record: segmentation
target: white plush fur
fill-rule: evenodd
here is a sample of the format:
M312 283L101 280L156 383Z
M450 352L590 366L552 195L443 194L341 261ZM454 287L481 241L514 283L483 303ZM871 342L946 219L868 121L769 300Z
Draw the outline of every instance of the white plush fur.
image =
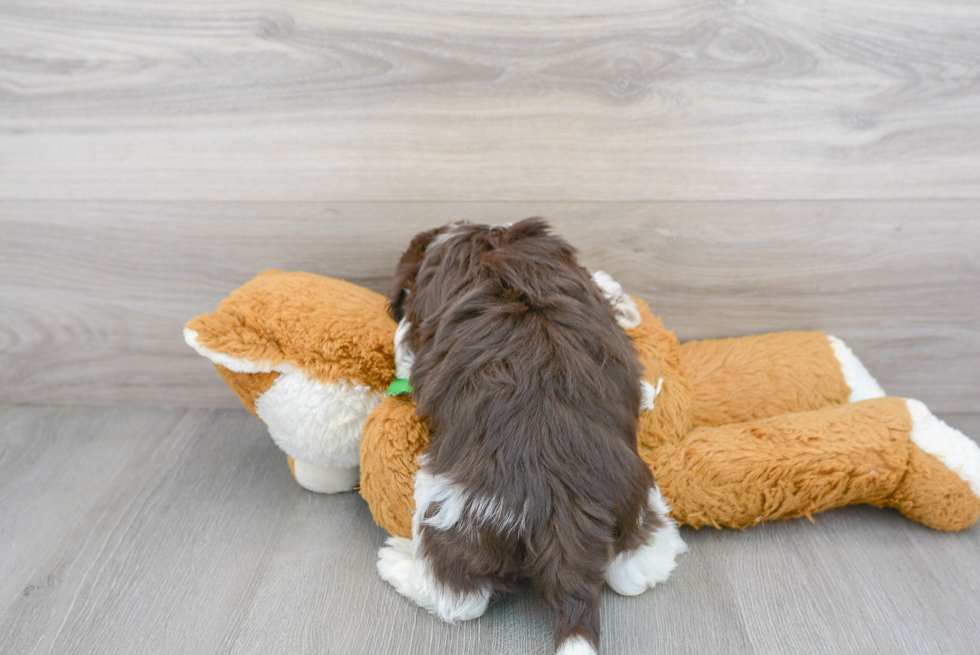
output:
M556 652L556 655L598 655L592 647L588 640L582 637L574 636L565 641Z
M608 585L619 594L631 596L637 595L661 582L665 582L676 566L676 557L689 549L680 536L676 523L668 516L669 509L658 488L654 487L650 490L648 502L653 511L663 518L665 524L651 534L650 542L635 550L621 553L614 558L607 569L605 578Z
M357 468L360 463L361 433L364 422L383 397L369 387L344 380L328 383L312 380L287 362L275 365L271 363L238 358L206 348L199 343L197 332L184 328L184 341L202 356L236 373L279 373L279 377L255 402L255 412L266 425L272 438L285 453L294 459L297 482L308 489L325 493L336 491L349 491L357 485Z
M222 366L234 372L243 373L269 373L274 371L285 372L292 370L291 365L285 363L274 366L270 361L255 361L233 357L229 355L208 349L199 343L197 332L188 328L184 328L183 334L186 343L202 356L214 363Z
M642 379L641 382L641 409L651 410L655 409L655 400L661 391L663 386L663 379L659 378L656 387Z
M621 285L608 274L602 271L595 271L592 275L593 280L613 307L618 324L624 328L632 328L640 324L641 317L635 302L632 298L623 292Z
M420 553L421 535L424 516L431 502L440 502L440 509L435 515L424 521L425 528L445 530L457 522L467 499L453 483L443 476L433 476L420 468L415 477L415 509L412 522L412 540L391 536L380 550L377 566L380 576L400 593L446 621L453 622L477 618L486 611L492 591L489 586L483 586L471 592L460 594L446 588L435 579L430 570L424 554Z
M304 483L297 467L297 478L301 485L314 491L336 487L340 490L350 490L356 485L362 427L368 415L383 397L368 387L341 380L334 383L324 383L310 378L287 362L278 364L237 358L207 348L200 344L197 332L184 328L185 342L210 361L240 373L281 373L271 387L255 401L256 414L265 422L274 441L304 469Z
M359 453L363 424L370 413L383 397L367 386L354 384L344 381L328 384L309 379L300 370L279 375L270 388L255 401L256 414L265 422L272 437L282 450L295 459L322 468L332 467L351 468L359 466Z
M849 347L840 339L831 335L827 335L835 356L840 364L845 381L851 390L848 402L857 402L863 400L882 397L886 395L883 389Z
M311 491L318 493L335 493L353 490L359 482L359 467L348 468L332 467L321 468L299 460L294 460L293 471L299 485Z
M948 468L969 484L972 492L980 498L980 447L976 442L938 418L922 402L912 399L904 399L913 423L913 427L910 436L912 440L922 451L935 457Z

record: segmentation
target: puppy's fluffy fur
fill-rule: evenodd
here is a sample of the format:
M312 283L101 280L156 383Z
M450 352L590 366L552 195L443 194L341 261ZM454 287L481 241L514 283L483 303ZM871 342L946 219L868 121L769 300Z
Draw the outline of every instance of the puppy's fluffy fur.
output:
M668 577L677 554L685 549L650 473L636 452L636 426L641 399L641 369L630 341L596 283L577 262L574 248L552 234L542 219L528 219L507 227L457 224L418 234L400 261L389 298L389 312L400 322L399 347L415 355L410 375L418 415L428 421L432 436L415 481L415 509L412 540L392 538L379 554L379 573L402 593L450 622L481 616L493 594L512 591L525 582L534 586L553 610L559 653L590 653L599 646L599 597L604 580L620 593L635 595Z

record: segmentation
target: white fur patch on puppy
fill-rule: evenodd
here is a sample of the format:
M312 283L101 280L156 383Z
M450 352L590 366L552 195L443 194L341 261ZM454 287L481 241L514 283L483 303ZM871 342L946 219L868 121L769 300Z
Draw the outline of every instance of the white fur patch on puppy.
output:
M840 364L842 373L848 386L851 390L849 402L857 402L863 400L882 397L886 395L883 389L849 347L840 339L831 335L827 335L836 358Z
M417 570L415 564L415 558L412 552L412 540L393 536L386 539L386 546L379 549L377 567L381 578L389 583L401 594L413 600L420 595Z
M676 557L680 554L687 552L688 547L681 537L676 523L668 516L669 509L658 488L653 486L649 493L648 505L664 520L664 525L652 533L649 543L635 550L618 554L609 565L605 576L607 584L620 595L635 596L662 582L666 581L676 566Z
M958 430L950 426L931 413L924 403L911 399L904 399L913 423L910 439L924 452L935 457L948 468L969 484L974 495L980 497L980 446L974 441Z
M587 639L577 636L572 636L565 641L556 651L556 655L597 655L597 653Z
M435 236L426 247L426 252L431 249L436 247L447 241L457 234L459 229L462 224L461 222L455 222L447 225L447 230Z
M595 271L592 275L592 279L612 306L618 323L622 328L633 328L640 324L641 316L634 300L623 292L621 285L608 274L602 271Z
M417 532L416 523L420 526L425 525L443 531L448 530L458 523L463 512L469 501L469 495L461 486L457 485L446 476L430 474L421 467L416 473L415 478L414 496L416 509L413 515L413 534ZM425 516L429 508L434 503L438 503L438 508L435 513L427 518Z
M641 409L651 410L655 409L655 400L661 391L663 386L663 379L659 378L656 387L642 379L641 382Z
M412 326L407 318L402 318L397 327L394 338L395 363L396 367L396 377L400 379L408 379L415 359L415 354L411 347L411 330Z
M524 512L519 516L515 513L505 509L500 499L487 495L481 495L475 498L460 485L443 475L432 475L420 467L415 476L415 496L416 512L413 516L413 531L417 519L421 525L442 531L448 530L460 524L466 511L469 525L464 527L471 529L481 526L486 526L502 533L508 533L516 529L520 533L524 527ZM425 516L433 502L438 505L436 512L427 518Z

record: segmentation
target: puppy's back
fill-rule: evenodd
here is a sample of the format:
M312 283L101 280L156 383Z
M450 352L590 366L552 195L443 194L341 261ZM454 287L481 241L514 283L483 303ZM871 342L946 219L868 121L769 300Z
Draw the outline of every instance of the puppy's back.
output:
M437 529L422 531L422 547L430 556L437 577L462 590L478 578L500 590L530 580L554 610L558 645L578 637L596 645L599 627L598 604L605 568L612 555L644 536L634 527L641 524L653 478L636 454L635 430L640 401L640 367L629 338L616 322L612 309L566 242L548 232L545 223L533 219L513 226L480 253L448 252L424 265L418 275L433 285L444 279L452 290L441 290L440 312L421 318L412 377L418 414L429 419L433 439L425 461L426 474L446 492L434 495L430 505L417 509L420 523ZM658 518L648 515L647 533Z

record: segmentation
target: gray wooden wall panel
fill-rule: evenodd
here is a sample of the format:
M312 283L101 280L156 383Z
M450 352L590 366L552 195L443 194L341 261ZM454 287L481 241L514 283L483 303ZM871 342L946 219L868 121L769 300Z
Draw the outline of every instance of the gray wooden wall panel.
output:
M442 0L349 2L309 0L278 2L159 0L4 0L0 9L0 198L176 200L626 200L939 198L980 196L980 4L966 0L784 1L592 0L525 3Z
M180 326L193 315L212 310L224 295L265 267L304 270L341 277L383 292L401 250L416 231L456 219L504 222L535 214L551 216L557 230L579 247L585 265L610 272L631 292L645 298L682 340L792 329L824 329L848 341L890 393L920 398L938 411L979 411L980 403L980 202L924 201L572 203L202 203L5 201L0 208L0 393L8 403L234 406L238 404L208 363L183 344Z

